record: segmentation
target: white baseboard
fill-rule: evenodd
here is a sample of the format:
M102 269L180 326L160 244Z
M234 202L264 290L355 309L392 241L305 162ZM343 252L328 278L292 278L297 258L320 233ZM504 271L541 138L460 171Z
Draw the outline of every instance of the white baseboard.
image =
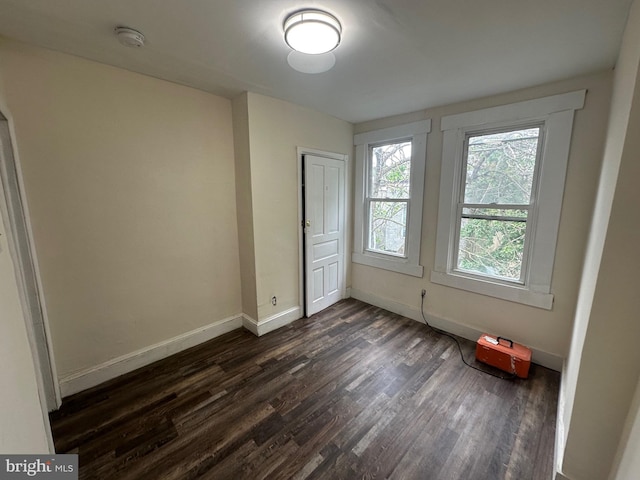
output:
M242 313L242 326L247 330L254 334L255 336L259 336L258 329L258 324L257 320L254 319L246 314Z
M302 317L302 307L297 306L258 321L245 314L240 314L217 321L211 324L125 355L121 356L98 365L63 377L58 380L63 398L82 391L147 365L236 329L243 327L257 336L261 336L286 325ZM356 289L349 288L346 295L417 321L422 322L420 310L410 306ZM474 328L427 314L427 321L435 327L474 341L483 333ZM536 363L557 371L562 371L563 358L537 349L532 349L533 359Z
M228 318L217 321L211 324L144 348L108 361L96 366L77 372L59 379L62 396L65 397L97 385L187 349L243 326L243 318L242 313Z
M302 317L302 309L300 306L296 306L289 309L258 321L243 313L243 326L255 335L260 336L282 327Z
M416 321L423 322L420 310L414 307L404 304L353 288L351 288L351 297L381 308L385 309ZM466 325L460 324L447 319L426 314L427 321L432 326L475 342L483 333L487 333ZM562 371L563 363L564 359L557 355L533 348L532 349L532 359L535 363L556 371Z

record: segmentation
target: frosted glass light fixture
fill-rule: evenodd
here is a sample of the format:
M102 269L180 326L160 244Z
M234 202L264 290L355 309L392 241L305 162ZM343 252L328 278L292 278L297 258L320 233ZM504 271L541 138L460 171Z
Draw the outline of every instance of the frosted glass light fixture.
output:
M332 51L339 45L341 38L341 24L335 17L323 11L310 9L296 12L292 14L285 20L284 27L284 35L286 43L293 49L301 53L314 55L327 53Z

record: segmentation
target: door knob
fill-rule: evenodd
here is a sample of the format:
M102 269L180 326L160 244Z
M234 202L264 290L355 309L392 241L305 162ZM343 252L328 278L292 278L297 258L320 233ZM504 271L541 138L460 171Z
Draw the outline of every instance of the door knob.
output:
M311 221L309 220L306 221L306 226L309 227L311 226Z

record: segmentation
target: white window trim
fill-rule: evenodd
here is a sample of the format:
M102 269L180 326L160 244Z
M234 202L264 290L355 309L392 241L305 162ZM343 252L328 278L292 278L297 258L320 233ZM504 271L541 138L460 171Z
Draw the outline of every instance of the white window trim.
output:
M481 294L550 310L553 304L551 284L564 188L575 110L583 108L586 90L568 93L465 113L443 117L440 124L443 135L443 146L435 264L431 276L432 282ZM497 127L509 127L529 124L538 121L544 122L544 138L534 216L534 230L532 236L527 276L524 285L504 283L493 279L454 271L452 262L457 218L456 208L459 197L463 159L463 143L467 133Z
M422 224L422 215L425 172L427 135L431 130L431 120L427 120L358 134L354 136L354 145L356 146L355 183L354 247L352 262L397 272L418 277L423 277L424 269L420 264L420 251ZM405 257L401 257L368 251L365 247L366 236L365 219L365 198L367 177L366 172L366 163L370 145L385 142L391 142L408 138L412 139L412 151L410 189L411 195L409 203L407 234L407 249Z

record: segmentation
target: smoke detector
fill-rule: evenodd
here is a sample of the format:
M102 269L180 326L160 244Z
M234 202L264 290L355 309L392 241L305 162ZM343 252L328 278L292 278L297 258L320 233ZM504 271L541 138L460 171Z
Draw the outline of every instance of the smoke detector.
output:
M144 42L145 38L142 33L133 29L127 27L119 26L114 29L116 35L120 43L128 47L140 47L144 46Z

